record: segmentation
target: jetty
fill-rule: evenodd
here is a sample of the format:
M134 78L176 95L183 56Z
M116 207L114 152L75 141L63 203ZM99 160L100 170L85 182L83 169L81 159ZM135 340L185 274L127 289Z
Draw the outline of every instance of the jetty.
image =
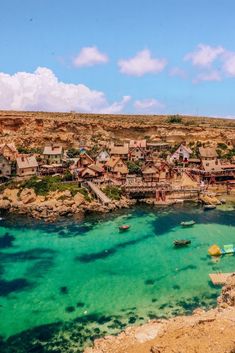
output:
M209 276L211 280L214 285L221 285L225 284L228 278L229 277L235 273L212 273L214 274L209 274Z
M111 203L112 202L111 199L106 196L103 191L101 191L99 187L92 182L90 181L88 181L87 184L90 189L95 195L100 202L104 205L107 205Z

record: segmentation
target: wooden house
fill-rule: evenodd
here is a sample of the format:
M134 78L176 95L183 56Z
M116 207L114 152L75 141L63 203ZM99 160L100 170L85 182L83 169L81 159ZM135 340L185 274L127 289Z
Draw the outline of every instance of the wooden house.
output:
M216 148L214 147L199 147L199 152L201 160L216 160L218 156L217 151L216 153Z
M142 167L141 172L142 170L143 180L145 182L155 182L159 181L159 171L157 167L155 166L153 162L149 162Z
M104 164L110 159L110 155L109 154L106 150L102 150L98 155L96 159L96 162Z
M44 149L43 153L43 157L45 164L61 164L62 162L63 154L63 150L62 146L54 145L50 146L45 146Z
M129 147L129 160L135 161L144 160L146 156L147 152L146 144L146 140L130 140Z
M104 173L104 169L102 168L98 165L94 164L90 164L90 165L86 167L82 170L80 170L79 176L82 178L91 180L92 179L102 177Z
M11 173L11 164L9 160L3 155L0 155L0 178L3 179L1 178L6 178L10 177Z
M16 158L16 171L18 176L30 176L35 175L37 174L38 164L37 160L36 160L35 156L21 156Z
M171 155L170 160L172 162L176 161L181 162L188 162L192 153L193 153L191 149L188 147L182 144L181 144L173 154Z
M18 155L18 152L14 143L5 143L0 145L0 154L2 155L10 161L15 161Z
M76 167L79 168L85 168L90 165L93 164L95 164L95 162L91 156L90 156L84 151L85 152L81 152L76 162Z
M126 179L126 175L128 174L128 170L127 166L123 160L119 157L114 157L114 156L110 158L110 159L105 165L105 167L108 173L113 177L117 179L121 179L122 180Z
M167 163L162 161L157 165L159 172L159 181L164 181L168 180L172 178L174 173L173 172L171 166Z
M222 170L222 166L220 160L216 159L212 159L210 160L202 160L202 167L205 172L213 174L213 172L221 172Z
M110 156L113 157L119 157L124 160L126 160L128 159L129 147L128 143L123 143L125 144L120 146L118 145L114 145L114 143L111 143L110 148Z

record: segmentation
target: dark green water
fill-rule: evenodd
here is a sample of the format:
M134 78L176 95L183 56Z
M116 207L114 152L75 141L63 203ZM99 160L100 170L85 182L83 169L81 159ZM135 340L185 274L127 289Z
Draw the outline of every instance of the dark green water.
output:
M221 245L235 242L235 211L216 210L204 212L199 208L180 207L169 210L136 207L134 209L109 215L88 217L85 221L79 222L68 219L52 224L47 224L24 218L9 216L0 223L0 333L0 353L79 352L95 338L106 334L117 333L127 325L146 322L149 318L164 317L191 312L197 306L209 307L215 305L219 289L213 288L208 281L208 273L218 271L235 271L235 256L226 256L215 262L207 254L208 247L215 242ZM188 248L176 249L172 247L173 239L190 238L193 244ZM183 220L192 220L198 221L194 228L182 229L178 224ZM125 233L119 233L118 226L124 223L131 224L131 229Z

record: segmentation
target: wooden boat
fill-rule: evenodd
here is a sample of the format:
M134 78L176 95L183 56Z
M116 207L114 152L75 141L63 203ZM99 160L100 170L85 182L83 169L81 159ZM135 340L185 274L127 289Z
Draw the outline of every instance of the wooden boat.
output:
M204 210L211 210L216 209L216 205L204 205Z
M174 240L174 242L173 242L175 247L184 247L190 244L191 244L191 240L187 240L183 239L184 240Z
M219 256L227 254L234 254L235 252L235 248L233 244L228 244L223 246L223 248L220 248L218 245L214 244L208 250L209 255L214 256Z
M130 227L130 225L121 225L123 226L119 226L119 230L122 231L127 231Z
M196 222L192 220L190 221L185 221L180 223L181 225L181 226L185 227L189 227L194 225Z

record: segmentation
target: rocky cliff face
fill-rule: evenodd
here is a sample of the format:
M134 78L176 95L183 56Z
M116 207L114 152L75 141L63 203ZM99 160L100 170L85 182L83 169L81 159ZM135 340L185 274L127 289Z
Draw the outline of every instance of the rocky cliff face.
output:
M12 112L2 111L0 114L0 143L14 141L17 146L25 146L38 147L53 142L62 144L65 146L77 146L82 140L86 142L100 140L134 138L163 139L167 141L178 143L182 141L206 141L211 140L215 142L224 142L235 137L235 120L212 119L199 117L183 117L181 124L174 124L168 123L168 117L164 116L150 116L98 115L66 113L19 112Z

